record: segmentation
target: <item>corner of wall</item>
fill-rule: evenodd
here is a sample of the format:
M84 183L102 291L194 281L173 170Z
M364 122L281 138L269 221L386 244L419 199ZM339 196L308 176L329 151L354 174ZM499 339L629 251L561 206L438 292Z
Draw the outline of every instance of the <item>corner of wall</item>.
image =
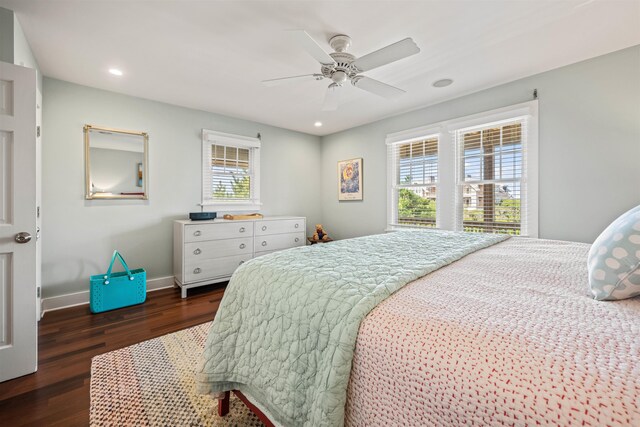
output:
M12 62L17 65L35 69L37 73L37 87L40 92L42 92L43 84L43 77L38 62L34 55L30 45L21 26L18 16L12 12L13 16L13 58Z
M10 10L0 7L0 61L4 62L13 63L14 61L14 12Z

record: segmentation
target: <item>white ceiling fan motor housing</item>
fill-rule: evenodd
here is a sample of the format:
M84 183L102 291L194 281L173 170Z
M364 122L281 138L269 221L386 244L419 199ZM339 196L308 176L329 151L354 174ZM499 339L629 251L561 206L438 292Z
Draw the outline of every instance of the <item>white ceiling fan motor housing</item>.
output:
M346 52L351 45L351 38L346 35L338 35L331 38L329 41L330 46L336 51L329 54L334 60L335 64L322 66L321 71L324 76L330 79L336 84L340 86L345 82L356 76L357 70L352 65L356 58L354 55Z

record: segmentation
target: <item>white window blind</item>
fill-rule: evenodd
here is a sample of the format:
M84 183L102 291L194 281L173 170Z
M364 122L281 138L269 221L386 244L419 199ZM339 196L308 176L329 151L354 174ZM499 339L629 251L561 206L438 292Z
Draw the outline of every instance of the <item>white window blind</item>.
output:
M438 188L438 135L430 135L406 141L395 142L388 145L388 159L390 172L392 177L390 198L393 202L391 209L391 224L405 226L436 227L436 219Z
M526 195L527 189L527 177L525 164L527 156L527 117L517 117L511 119L460 129L454 131L457 152L458 168L456 194L457 205L456 220L457 229L472 232L502 233L516 235L527 235Z
M216 205L221 208L253 210L259 208L259 151L260 139L203 130L202 205Z

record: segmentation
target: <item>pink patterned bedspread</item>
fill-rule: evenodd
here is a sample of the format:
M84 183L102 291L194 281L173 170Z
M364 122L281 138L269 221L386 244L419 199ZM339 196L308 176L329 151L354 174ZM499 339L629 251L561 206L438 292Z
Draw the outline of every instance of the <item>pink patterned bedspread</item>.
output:
M455 426L459 425L640 426L640 298L615 302L597 302L588 295L586 262L589 244L514 238L477 252L409 284L376 307L361 324L349 383L345 424L353 426Z

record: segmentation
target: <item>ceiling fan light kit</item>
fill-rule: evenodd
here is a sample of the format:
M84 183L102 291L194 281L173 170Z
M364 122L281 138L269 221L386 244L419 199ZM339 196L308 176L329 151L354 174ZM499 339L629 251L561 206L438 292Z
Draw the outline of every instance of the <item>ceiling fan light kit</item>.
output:
M346 35L336 35L329 40L330 47L335 51L327 54L316 41L303 30L294 30L289 32L293 40L310 55L320 63L321 67L320 73L266 80L262 81L267 87L295 81L312 79L319 80L326 78L332 80L326 92L323 108L324 111L332 111L338 108L340 93L343 84L349 81L356 87L382 97L391 99L403 94L403 90L359 74L418 53L420 49L410 37L358 58L347 52L352 43L350 37Z

